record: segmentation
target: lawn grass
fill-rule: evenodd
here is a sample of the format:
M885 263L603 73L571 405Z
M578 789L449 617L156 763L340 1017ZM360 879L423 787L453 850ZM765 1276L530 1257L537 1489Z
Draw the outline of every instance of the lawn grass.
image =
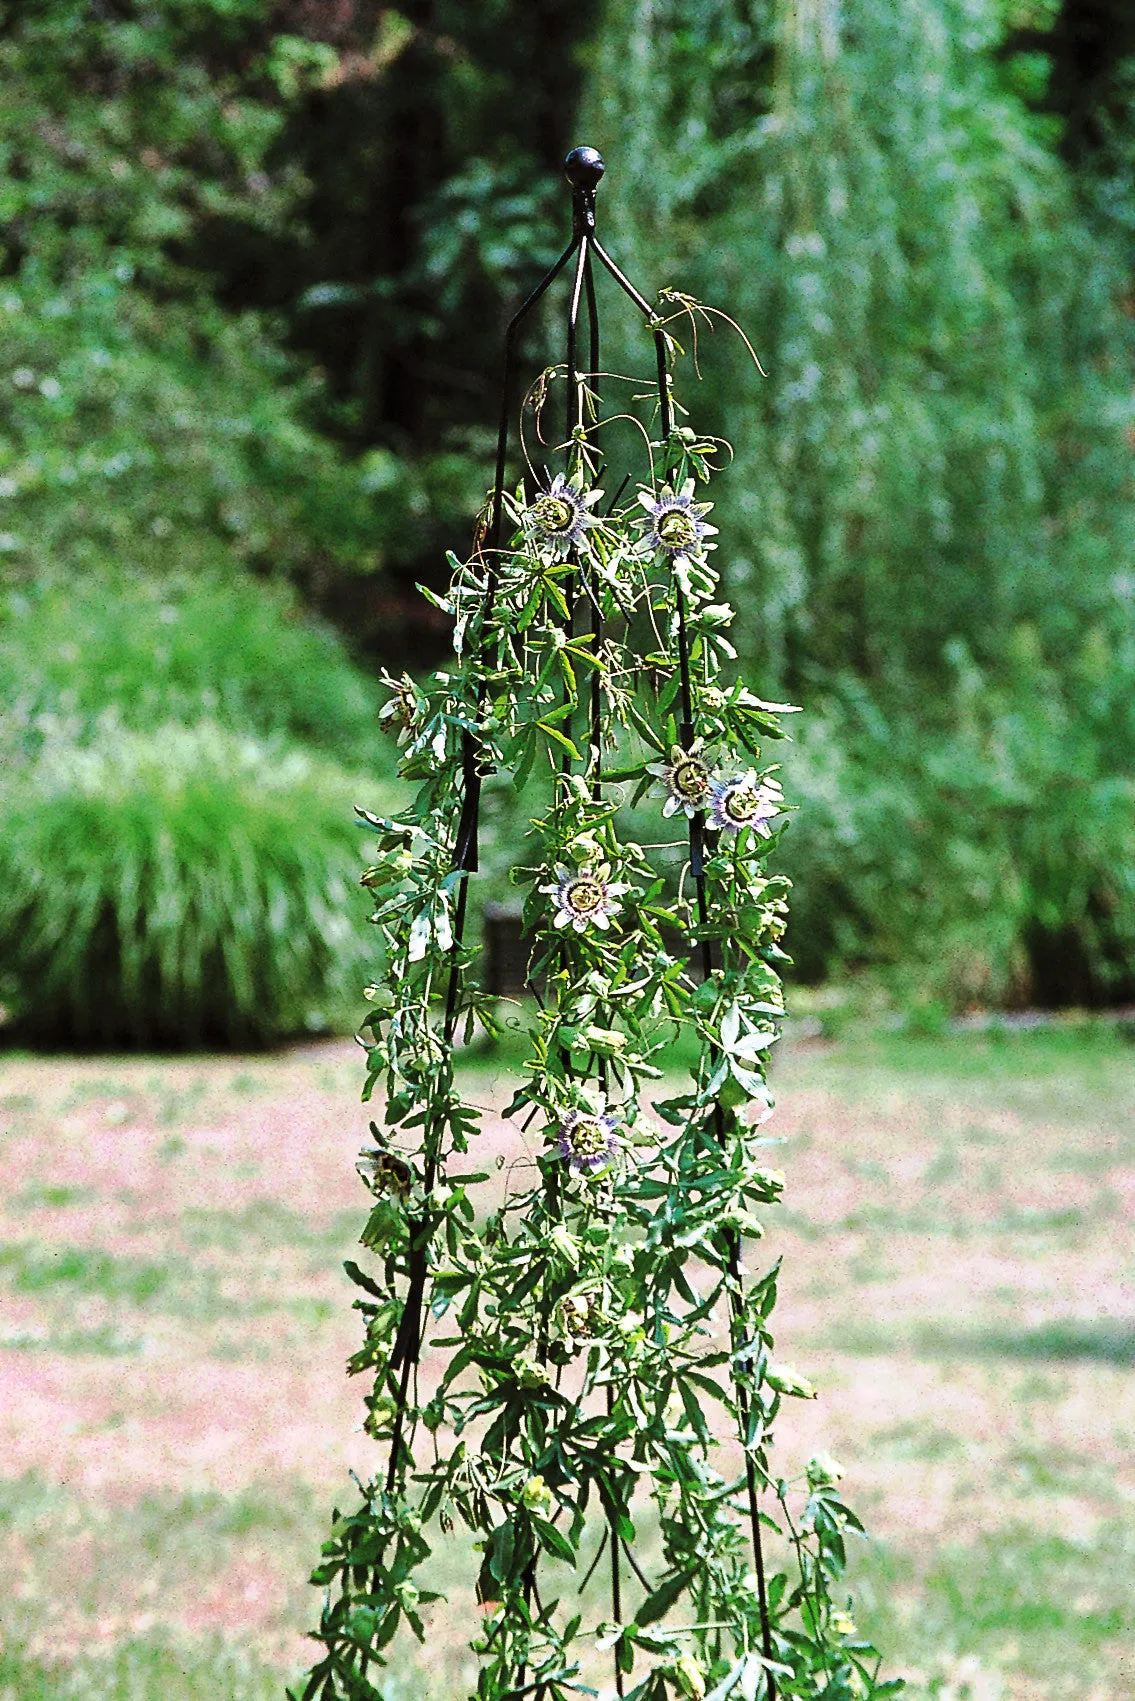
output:
M362 1388L341 1373L359 1332L341 1262L352 1254L367 1202L352 1166L367 1123L353 1047L332 1043L254 1059L74 1060L0 1056L0 1558L6 1582L0 1617L0 1701L261 1701L301 1669L319 1597L305 1582L333 1502L350 1502L349 1467L367 1473L379 1463L359 1427ZM1088 1024L1048 1031L913 1036L849 1028L833 1041L787 1041L773 1069L787 1206L768 1215L752 1267L783 1257L778 1353L818 1382L822 1397L783 1414L776 1443L786 1470L824 1446L846 1464L848 1494L874 1535L854 1550L849 1581L859 1622L923 1701L1130 1701L1135 1691L1135 1315L1129 1283L1135 1195L1135 1048L1114 1027ZM436 1574L452 1600L433 1614L428 1651L397 1651L387 1701L453 1701L468 1681L469 1539L455 1536L439 1553ZM469 1093L486 1107L500 1101L513 1042L467 1059ZM490 1116L484 1138L493 1153L516 1147L516 1132Z

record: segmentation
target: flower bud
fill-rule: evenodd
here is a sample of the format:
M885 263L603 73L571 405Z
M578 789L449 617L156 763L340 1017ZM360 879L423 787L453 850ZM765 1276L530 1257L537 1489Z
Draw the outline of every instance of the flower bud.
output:
M548 1369L531 1359L523 1357L517 1361L516 1370L516 1378L521 1387L530 1388L539 1388L547 1385L549 1381Z
M808 1380L788 1366L766 1369L764 1381L775 1391L783 1395L811 1399L817 1398L816 1389Z
M684 1694L696 1701L701 1701L706 1693L705 1678L700 1666L691 1655L683 1655L675 1662L674 1673Z
M557 1224L552 1230L549 1236L549 1247L557 1257L574 1269L578 1268L581 1250L579 1241L564 1224Z
M528 1510L546 1518L550 1515L554 1505L553 1495L540 1475L535 1475L526 1482L521 1492L521 1501Z
M827 1452L814 1456L809 1462L806 1468L807 1481L812 1488L833 1484L839 1481L844 1474L844 1467Z

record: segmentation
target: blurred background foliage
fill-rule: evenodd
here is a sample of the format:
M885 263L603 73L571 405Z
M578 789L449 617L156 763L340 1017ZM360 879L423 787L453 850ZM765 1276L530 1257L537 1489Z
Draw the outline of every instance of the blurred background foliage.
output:
M760 689L807 704L785 776L803 811L788 840L797 894L791 942L802 979L867 978L928 1009L996 1002L1104 1003L1135 996L1135 349L1135 15L1123 0L908 0L420 0L29 0L0 8L0 325L0 998L17 1030L101 1043L256 1039L340 1019L359 934L349 805L381 794L393 754L376 732L374 674L436 661L448 635L414 583L443 580L445 547L464 548L487 481L503 320L564 239L563 152L584 135L609 156L600 212L608 242L646 290L668 283L725 308L744 323L770 376L762 379L724 328L699 336L695 420L733 440L738 455L715 491L742 663ZM612 301L605 315L605 359L619 371L647 370L650 350ZM534 336L533 368L561 352Z

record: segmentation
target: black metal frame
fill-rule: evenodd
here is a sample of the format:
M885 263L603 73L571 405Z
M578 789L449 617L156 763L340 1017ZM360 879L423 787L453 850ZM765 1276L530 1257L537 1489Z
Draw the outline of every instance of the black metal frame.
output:
M655 345L660 436L665 443L673 426L666 339L655 312L602 246L596 234L595 191L606 167L597 149L576 147L566 157L565 174L574 191L572 240L511 318L506 329L494 483L485 547L489 565L482 628L490 621L496 596L517 346L524 322L571 260L575 261L566 327L566 435L569 443L583 427L583 378L594 391L599 375L599 322L592 261L593 256L651 325ZM452 960L442 1037L447 1046L454 1044L470 873L477 871L481 785L480 759L476 735L466 730L462 750L463 802L455 839L453 869L460 872L453 924ZM410 1378L420 1353L423 1304L428 1277L424 1222L415 1228L406 1298L389 1368L401 1374L386 1486L390 1493L396 1481ZM738 1378L734 1385L745 1457L748 1507L758 1593L764 1657L770 1661L772 1652L756 1466L751 1451L751 1407L747 1389ZM695 740L685 594L676 586L681 710L680 737L683 748L690 749ZM704 930L708 918L703 823L697 814L689 820L689 853L699 922ZM741 1236L732 1230L729 1251L733 1352L738 1359L746 1344L740 1336ZM621 1623L620 1548L643 1586L650 1588L627 1545L610 1527L613 1617ZM594 797L600 797L600 676L595 669L591 682L590 723ZM578 369L577 352L580 308L587 302L590 366L585 375ZM602 615L594 584L587 585L596 654L602 639ZM700 948L702 974L708 978L713 969L712 945L703 935ZM579 586L568 590L567 632L574 628ZM423 1182L428 1195L436 1179L436 1161L431 1157ZM720 1106L715 1108L715 1129L720 1144L726 1139ZM768 1699L775 1701L776 1687L772 1672L766 1671ZM482 686L474 719L478 724L485 705ZM623 1675L616 1665L616 1692L623 1695ZM570 756L564 755L564 770L570 772Z

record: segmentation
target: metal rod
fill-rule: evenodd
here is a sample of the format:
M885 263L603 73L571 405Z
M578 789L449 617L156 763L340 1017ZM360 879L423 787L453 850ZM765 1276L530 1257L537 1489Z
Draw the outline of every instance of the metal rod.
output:
M576 428L582 421L581 397L577 364L577 337L580 302L584 279L588 269L588 250L591 238L585 233L580 239L567 320L567 375L568 393L566 405L566 435L569 445L569 463L571 452L571 443Z
M611 1591L612 1617L615 1624L622 1625L620 1557L620 1546L614 1509L609 1514L611 1557ZM618 1644L613 1652L616 1693L621 1697L624 1693L623 1673L620 1665ZM612 1414L614 1403L613 1390L609 1382L606 1389L606 1407L608 1416Z
M592 789L592 799L597 802L601 799L601 764L602 746L600 654L603 636L603 621L598 573L592 565L589 577L589 596L592 610L593 662L590 690ZM597 396L600 350L599 321L590 251L584 263L584 279L590 331L590 367L588 387L593 396Z
M581 424L580 382L577 367L578 318L584 279L588 269L588 250L590 238L585 228L578 240L578 251L567 321L566 376L567 380L566 427L568 462L570 469L575 429ZM570 642L573 635L576 605L578 598L578 570L563 586L568 611L564 621L564 637ZM571 752L565 748L561 756L560 767L565 776L571 772ZM573 736L573 718L569 713L564 722L564 731L569 742ZM570 700L570 689L565 685L565 700ZM580 222L577 208L576 223Z

